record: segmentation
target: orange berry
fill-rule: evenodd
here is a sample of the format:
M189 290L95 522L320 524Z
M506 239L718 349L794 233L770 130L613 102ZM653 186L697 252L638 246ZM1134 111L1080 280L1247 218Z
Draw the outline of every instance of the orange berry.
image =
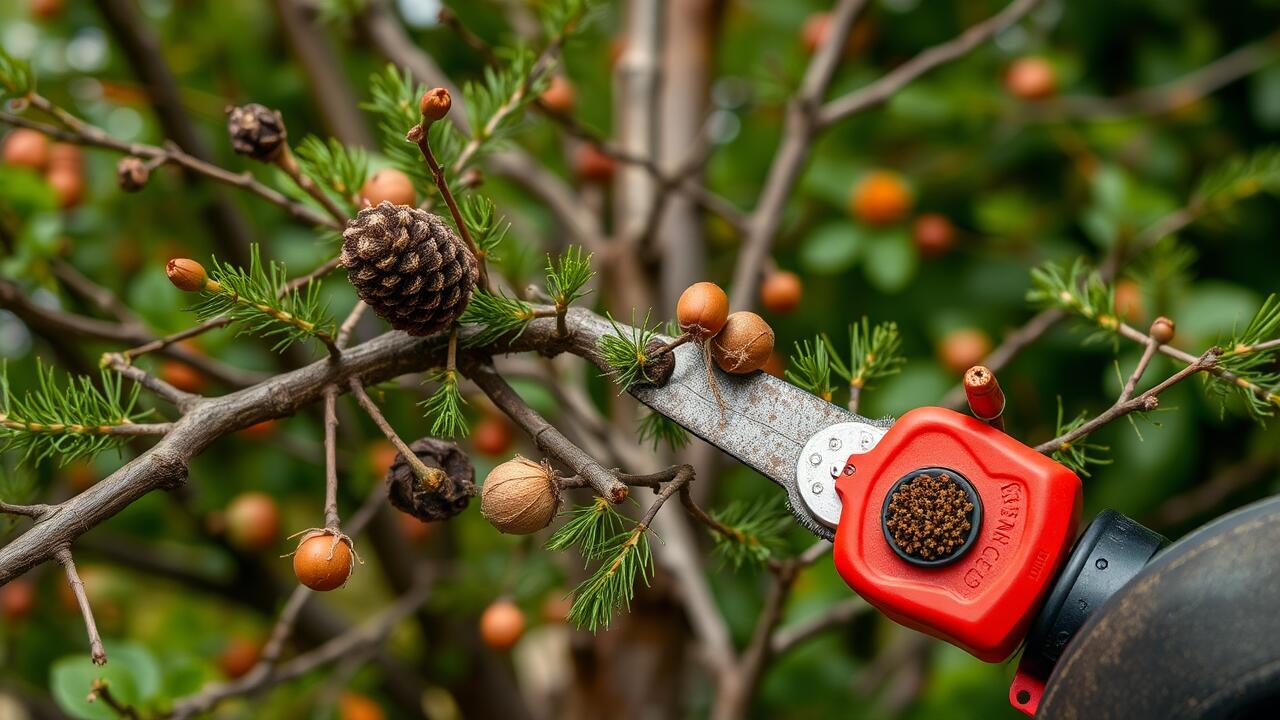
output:
M349 540L344 537L338 537L323 531L314 531L303 537L293 557L293 568L296 576L300 583L316 591L329 591L344 585L352 572L354 561L354 556Z
M80 459L70 463L62 469L61 473L73 491L77 493L83 492L97 482L98 478L97 474L93 467L87 460Z
M572 112L576 103L576 93L573 83L563 75L557 74L552 76L548 85L539 98L546 107L557 114L566 115Z
M409 540L415 543L421 543L428 539L433 533L434 528L432 524L421 520L404 512L397 512L396 515L398 524L403 535Z
M700 339L706 339L721 331L728 318L728 299L724 290L714 283L703 281L689 286L678 299L676 311L679 327L684 332L692 334Z
M268 419L245 428L239 431L238 435L245 439L257 441L266 439L272 436L275 432L277 425L277 421L273 419Z
M801 32L802 43L808 53L814 53L825 41L830 31L831 19L831 14L827 12L817 12L808 16L804 22Z
M1143 296L1142 290L1138 283L1130 279L1126 278L1118 281L1115 285L1114 291L1115 307L1117 314L1124 320L1131 323L1141 321L1145 315Z
M380 706L372 699L364 695L353 692L343 692L339 700L339 720L383 720L385 716Z
M399 456L399 452L389 441L379 440L370 444L369 449L368 467L371 473L376 476L384 476Z
M79 145L67 143L54 143L49 147L48 169L52 172L56 170L81 171L83 167L83 152Z
M566 623L572 606L572 601L562 589L548 595L544 600L540 610L542 621L549 623Z
M1057 90L1057 81L1055 69L1046 59L1030 56L1017 59L1007 68L1004 78L1005 87L1013 96L1026 100L1042 100L1055 94Z
M4 163L8 165L24 167L37 171L42 171L49 163L50 143L45 135L37 131L24 128L18 128L5 135L2 152L0 152Z
M962 328L951 332L944 336L937 346L938 358L947 370L957 375L962 374L974 365L979 365L992 349L991 340L984 331L974 328Z
M762 306L768 311L775 314L787 314L793 312L800 304L802 297L802 285L800 277L795 272L785 271L777 271L768 275L762 283L760 291Z
M175 360L166 360L161 364L160 373L161 379L180 390L191 393L200 393L205 389L207 382L203 374L186 364Z
M46 20L51 19L61 14L64 8L64 0L31 0L30 7L31 14L38 18Z
M480 619L480 632L483 642L491 648L502 651L510 650L519 640L525 630L525 620L523 612L511 600L499 599L490 604L483 613Z
M591 183L606 184L612 181L616 166L615 160L602 152L593 145L584 142L577 152L575 160L575 173L582 181Z
M9 624L16 624L29 616L34 607L36 599L36 590L33 582L25 578L18 578L0 587L0 613Z
M280 516L277 504L273 498L263 492L245 492L232 500L225 510L226 530L229 542L242 551L262 551L272 546L279 536Z
M366 180L359 193L362 205L375 207L385 201L397 205L413 205L415 201L415 190L411 179L405 173L393 168L386 168L375 173Z
M259 661L261 649L258 642L245 636L237 635L229 639L218 659L219 666L224 675L230 679L239 678L249 673Z
M854 187L850 197L850 208L853 215L862 222L872 225L888 225L900 221L910 212L913 202L909 189L901 177L896 173L884 170L875 170L864 176Z
M927 257L937 257L943 255L951 249L955 241L955 228L947 217L938 213L927 213L919 216L913 226L913 238L920 254Z
M54 191L59 207L66 209L74 207L79 204L82 199L84 191L84 181L82 172L76 169L52 166L46 178L47 183Z
M513 440L513 433L509 422L502 418L491 416L487 416L475 424L472 435L472 445L477 452L486 456L493 457L505 455L511 447Z

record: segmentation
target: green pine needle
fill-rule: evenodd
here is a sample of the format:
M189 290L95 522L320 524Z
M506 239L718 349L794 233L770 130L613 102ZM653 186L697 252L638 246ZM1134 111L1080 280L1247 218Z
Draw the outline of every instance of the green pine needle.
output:
M597 496L591 505L578 506L567 512L569 519L548 539L545 548L554 552L576 547L586 562L598 558L609 548L609 540L622 531L625 519L606 499Z
M516 298L508 297L504 294L494 294L477 289L459 319L460 324L481 326L481 330L463 341L464 346L469 347L491 345L506 337L511 342L521 335L535 316L535 312L532 306Z
M434 437L449 439L468 436L469 426L462 408L467 404L460 392L456 371L445 369L428 374L424 381L437 383L437 390L425 400L418 403L423 409L425 416L432 422L429 432Z
M690 434L684 427L660 413L651 412L639 421L638 436L641 442L649 442L656 451L660 445L665 444L673 450L678 450L688 445L690 441Z
M1069 468L1080 476L1089 477L1088 467L1092 465L1101 465L1110 464L1113 460L1092 454L1096 452L1107 452L1110 447L1087 442L1087 435L1056 449L1051 454L1052 459ZM1088 414L1083 412L1064 424L1064 413L1061 396L1058 401L1056 438L1076 430L1088 420Z
M834 389L831 382L832 360L829 351L829 343L824 336L816 336L811 346L809 339L795 344L795 352L790 358L785 374L786 379L829 402L832 400Z
M272 262L266 268L261 264L259 246L253 245L251 249L251 262L248 271L214 260L209 276L211 282L202 293L203 299L192 308L202 321L225 315L240 324L240 334L251 333L275 340L272 350L281 351L297 341L315 339L332 347L334 335L334 323L327 313L327 304L320 297L320 280L314 280L299 289L283 292L288 276L284 265Z
M604 560L591 577L584 581L575 589L574 598L568 617L579 628L586 628L593 632L599 628L609 628L614 609L624 608L629 611L638 575L647 585L653 571L653 558L647 535L649 530L641 524L631 530L616 535L599 555Z
M29 63L14 57L0 48L0 100L23 98L35 90L36 79Z
M504 239L510 226L501 216L497 215L493 201L487 197L479 195L471 195L460 207L461 214L477 246L488 261L495 262L501 260L493 253Z
M356 147L349 148L334 138L329 138L327 143L314 136L307 136L294 151L302 172L335 197L342 206L352 214L357 211L356 198L368 175L368 156L363 149Z
M1280 346L1274 346L1260 350L1254 349L1259 345L1276 339L1280 334L1280 298L1272 293L1259 309L1245 329L1220 345L1226 349L1216 366L1229 372L1252 387L1219 376L1209 375L1209 388L1212 394L1217 395L1223 403L1232 395L1238 396L1251 416L1257 419L1273 416L1280 403L1280 373L1277 369L1277 361L1280 357Z
M633 326L624 331L610 315L606 315L614 329L614 333L601 335L596 344L601 358L610 368L608 374L620 388L620 392L624 392L638 383L651 381L646 371L647 355L646 347L656 336L656 330L649 329L650 313L647 312L642 323L636 326L633 315Z
M1120 324L1115 307L1114 289L1104 282L1099 274L1088 267L1082 258L1078 258L1069 268L1055 263L1047 263L1031 270L1032 288L1027 295L1027 300L1040 307L1056 307L1080 316L1094 323L1104 330L1115 331Z
M1271 146L1260 149L1247 157L1231 159L1206 174L1201 181L1193 197L1195 204L1213 210L1222 209L1236 202L1261 192L1274 193L1280 192L1280 147Z
M0 452L12 449L22 451L22 460L37 464L48 458L57 457L60 466L77 458L95 455L109 449L118 449L128 440L127 436L105 434L105 428L130 424L149 413L134 414L140 386L135 384L128 392L124 390L120 376L103 370L97 386L89 377L69 375L65 386L56 381L54 368L37 364L38 387L19 397L11 393L7 376L7 366L0 363Z
M764 564L776 554L783 544L784 534L790 527L793 521L785 506L773 501L762 500L754 502L734 502L722 510L711 513L714 519L729 529L729 533L713 532L716 552L724 562L737 570L745 564Z
M588 293L582 289L595 274L591 267L592 254L584 255L581 246L571 246L561 255L553 261L550 255L547 256L546 273L546 292L558 308L565 308Z
M862 389L869 388L873 382L898 373L906 361L900 356L901 336L895 322L882 322L871 328L865 315L860 322L849 325L851 363L847 366L824 334L823 341L827 344L835 372L847 382L851 388Z

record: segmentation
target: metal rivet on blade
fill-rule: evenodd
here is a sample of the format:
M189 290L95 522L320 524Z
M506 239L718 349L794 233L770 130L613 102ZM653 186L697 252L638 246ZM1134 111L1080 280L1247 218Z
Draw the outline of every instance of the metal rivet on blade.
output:
M824 490L824 486L819 482L814 482L811 486L811 492L816 495L820 495Z
M821 464L822 458L819 453L813 453L809 459L811 464L815 466Z
M840 449L841 445L841 441L837 438L834 437L829 439L828 445L829 449L834 450Z

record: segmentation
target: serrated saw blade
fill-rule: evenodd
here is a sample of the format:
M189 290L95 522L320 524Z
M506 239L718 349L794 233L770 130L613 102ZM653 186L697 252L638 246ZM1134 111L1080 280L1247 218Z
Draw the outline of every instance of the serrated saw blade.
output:
M851 452L858 452L857 447L831 446L848 435L848 429L860 429L873 447L892 420L870 420L824 400L789 383L759 371L737 376L714 369L723 408L718 405L709 383L702 348L688 343L673 350L677 362L671 378L663 387L633 387L631 394L654 410L679 423L695 435L780 485L787 492L788 506L800 524L819 537L832 540L838 515L832 472L838 473ZM816 515L809 508L818 506L810 488L822 489L806 480L804 497L798 483L797 466L805 453L807 471L815 453L805 447L820 443L825 449L812 469L827 474L826 497L818 500L836 502L834 521L829 511ZM828 438L823 432L832 429L845 428ZM832 468L833 459L839 457L839 468ZM869 449L865 439L861 451Z

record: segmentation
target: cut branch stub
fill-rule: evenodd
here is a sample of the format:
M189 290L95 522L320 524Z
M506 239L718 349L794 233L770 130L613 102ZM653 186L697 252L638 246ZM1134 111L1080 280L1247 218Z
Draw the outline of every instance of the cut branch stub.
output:
M644 365L644 375L646 379L636 384L645 386L664 387L670 379L675 369L675 354L670 352L663 352L666 348L666 343L660 340L654 339L645 346L645 354L649 358Z
M388 495L394 507L423 521L447 520L462 512L468 505L470 497L477 493L474 468L461 448L455 443L425 436L411 444L410 448L422 463L437 475L438 483L434 490L417 477L404 457L399 454L387 473Z

